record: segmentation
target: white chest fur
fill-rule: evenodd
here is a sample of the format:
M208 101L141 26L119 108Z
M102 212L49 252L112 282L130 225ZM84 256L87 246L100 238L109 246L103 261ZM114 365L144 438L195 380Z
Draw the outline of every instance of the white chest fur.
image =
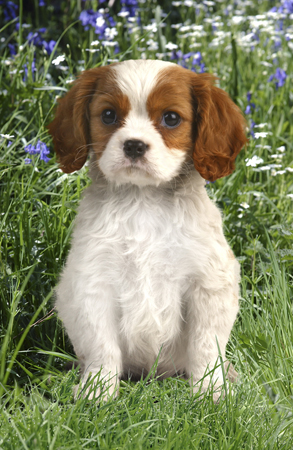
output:
M80 206L73 238L72 248L57 291L57 307L70 336L76 336L75 349L79 357L83 356L81 351L87 330L77 330L78 321L85 322L85 326L97 331L97 336L103 327L103 314L108 328L112 326L125 360L123 364L129 367L135 353L135 365L149 369L163 346L162 358L172 347L178 358L183 349L188 310L189 292L193 292L196 286L213 291L223 290L228 283L233 285L234 270L226 270L231 263L229 259L229 248L222 233L220 212L208 197L201 177L196 173L189 183L185 182L182 188L149 186L141 188L132 184L113 187L99 176L87 190ZM165 363L164 368L171 370ZM111 320L106 318L109 313Z

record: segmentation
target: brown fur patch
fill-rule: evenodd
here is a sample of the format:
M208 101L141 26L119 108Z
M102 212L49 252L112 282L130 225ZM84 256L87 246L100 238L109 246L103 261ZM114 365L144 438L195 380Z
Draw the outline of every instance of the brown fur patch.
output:
M173 148L187 152L192 153L192 126L193 116L190 87L190 77L189 72L179 67L175 66L163 69L158 78L158 82L156 86L149 95L147 101L147 110L150 118L153 122L156 128L162 136L165 143L168 148ZM176 128L168 128L162 125L162 118L164 113L169 111L176 112L181 118L181 122Z
M130 110L130 103L128 97L122 93L117 84L113 76L104 79L99 82L98 88L90 105L90 126L92 146L95 152L97 159L99 159L109 140L115 131L124 124L124 121ZM101 119L101 114L106 109L111 109L115 110L117 117L117 123L110 125L105 125Z
M66 173L72 172L81 168L86 161L89 150L92 144L98 156L107 143L113 133L121 123L130 108L129 102L127 97L123 96L117 87L111 66L106 66L93 69L83 72L75 82L69 92L63 98L59 100L55 118L48 128L53 137L54 147L59 160L61 169ZM116 109L119 121L118 125L105 126L101 121L100 115L105 108L111 108Z
M207 180L212 181L232 173L235 167L235 158L247 141L245 134L246 122L240 110L224 91L214 86L215 76L208 74L197 74L177 66L165 68L159 76L157 86L150 94L147 103L148 112L155 126L161 134L166 145L170 148L175 148L190 153L197 171ZM177 112L183 119L178 127L171 129L164 127L161 123L163 114L168 111Z
M242 147L248 142L245 133L246 122L240 110L230 98L228 94L214 85L215 77L209 74L192 74L191 77L194 101L194 113L195 141L193 157L195 167L202 177L210 181L214 181L219 178L226 176L232 173L235 167L235 160Z

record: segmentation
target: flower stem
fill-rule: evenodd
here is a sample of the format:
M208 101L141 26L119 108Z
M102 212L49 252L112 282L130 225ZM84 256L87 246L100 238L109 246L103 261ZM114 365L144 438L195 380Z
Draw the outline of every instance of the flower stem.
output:
M22 44L22 26L23 10L23 0L20 0L19 3L19 35L19 48Z

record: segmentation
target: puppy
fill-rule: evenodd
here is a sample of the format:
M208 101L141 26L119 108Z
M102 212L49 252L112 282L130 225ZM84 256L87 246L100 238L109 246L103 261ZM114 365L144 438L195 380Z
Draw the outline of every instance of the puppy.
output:
M225 92L214 86L214 76L207 74L197 74L169 62L146 60L132 60L84 71L64 98L60 100L54 120L49 126L62 171L68 173L81 169L90 153L89 172L93 183L84 193L76 220L71 249L57 289L56 306L82 367L82 385L99 373L103 381L91 396L110 395L117 393L121 376L147 374L158 357L157 376L183 375L189 380L193 391L208 389L211 379L203 376L218 363L219 351L224 358L227 341L238 311L239 266L223 234L221 214L206 193L205 180L212 181L232 173L236 156L247 141L245 134L245 121L240 111ZM212 380L218 387L223 383L222 370L216 370Z

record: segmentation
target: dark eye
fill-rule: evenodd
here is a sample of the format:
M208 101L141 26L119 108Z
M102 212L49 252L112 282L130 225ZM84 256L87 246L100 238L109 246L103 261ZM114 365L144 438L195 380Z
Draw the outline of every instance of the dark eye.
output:
M180 124L181 120L180 116L175 112L170 111L163 114L162 125L168 128L174 128L178 126Z
M116 113L114 110L110 109L106 109L102 112L101 117L101 119L103 123L107 125L111 125L115 123L117 118Z

